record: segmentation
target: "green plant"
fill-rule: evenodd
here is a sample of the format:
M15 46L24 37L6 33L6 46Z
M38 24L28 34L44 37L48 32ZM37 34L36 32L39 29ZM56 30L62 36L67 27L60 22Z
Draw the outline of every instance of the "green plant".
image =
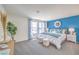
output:
M13 23L9 22L8 21L7 28L7 29L10 34L12 39L14 39L14 37L16 34L17 28Z

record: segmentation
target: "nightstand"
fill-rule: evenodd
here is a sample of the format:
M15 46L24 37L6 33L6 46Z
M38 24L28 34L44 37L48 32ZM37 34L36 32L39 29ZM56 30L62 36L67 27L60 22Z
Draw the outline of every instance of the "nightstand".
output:
M69 35L71 34L67 35L67 41L70 41L76 43L76 35Z

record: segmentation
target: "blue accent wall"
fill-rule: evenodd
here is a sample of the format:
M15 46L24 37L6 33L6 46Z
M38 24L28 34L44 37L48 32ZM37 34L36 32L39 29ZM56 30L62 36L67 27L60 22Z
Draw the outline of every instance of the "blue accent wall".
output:
M59 28L63 29L66 28L74 27L75 29L76 34L77 38L76 36L77 42L79 42L79 15L75 15L77 16L72 16L64 18L53 20L48 21L47 23L47 27L50 29L51 29L55 28L54 23L56 21L60 21L61 22L61 26Z

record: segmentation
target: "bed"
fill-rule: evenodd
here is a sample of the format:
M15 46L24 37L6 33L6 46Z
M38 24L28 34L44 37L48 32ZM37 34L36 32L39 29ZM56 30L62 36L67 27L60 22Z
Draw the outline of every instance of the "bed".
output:
M43 33L37 35L39 36L37 36L40 42L44 41L43 40L43 39L47 39L51 42L50 43L55 45L57 49L60 49L61 48L61 44L65 41L66 35L64 34L54 33L47 32Z

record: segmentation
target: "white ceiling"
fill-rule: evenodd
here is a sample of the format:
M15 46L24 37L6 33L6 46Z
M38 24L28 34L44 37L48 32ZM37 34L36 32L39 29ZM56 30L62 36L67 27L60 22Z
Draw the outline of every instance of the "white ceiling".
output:
M47 20L45 21L52 19L56 19L66 17L77 15L79 15L79 5L65 5L61 4L63 5L60 5L56 4L58 5L54 4L56 5L52 4L20 4L22 5L18 4L20 5L14 4L15 5L11 4L9 5L5 4L7 5L3 5L4 7L7 12L8 13L13 15L24 16L22 17L27 17L27 16L31 18L43 20Z

